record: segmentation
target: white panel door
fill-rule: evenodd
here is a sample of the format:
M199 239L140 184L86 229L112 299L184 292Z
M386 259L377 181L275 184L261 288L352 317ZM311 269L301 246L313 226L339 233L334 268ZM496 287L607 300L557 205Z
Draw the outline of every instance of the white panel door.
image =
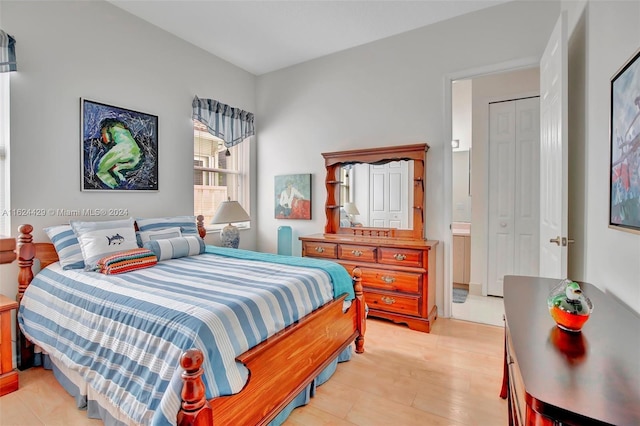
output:
M563 12L554 29L540 62L540 119L541 123L540 174L540 276L554 278L564 278L567 274L568 186L568 132L567 128L568 108L568 86L567 31L566 12Z
M371 226L389 228L408 228L407 193L407 189L406 185L408 173L408 161L395 161L382 165L372 165L370 169L370 176L371 188L370 198Z
M487 293L490 295L503 296L503 277L510 274L525 275L537 275L539 260L538 256L539 252L539 146L540 142L539 111L539 99L537 97L490 104L489 145L490 154L489 175L489 197L488 280Z
M515 218L514 267L513 273L518 275L537 276L539 272L539 191L540 115L540 102L539 97L525 99L517 100L515 104L516 118L516 158L515 209L514 214Z
M515 114L515 108L513 102L500 102L489 104L489 201L488 276L487 294L492 295L502 295L503 281L504 274L512 274L514 267L514 206L515 184L515 137L516 133Z

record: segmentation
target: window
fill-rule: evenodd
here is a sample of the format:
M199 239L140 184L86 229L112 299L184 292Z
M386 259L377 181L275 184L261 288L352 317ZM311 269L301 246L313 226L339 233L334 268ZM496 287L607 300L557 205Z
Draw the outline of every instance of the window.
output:
M194 215L204 215L204 222L207 228L220 228L225 225L209 225L220 203L229 199L238 201L248 213L249 211L249 141L244 142L229 148L230 155L226 155L227 150L222 140L211 135L203 124L194 119ZM242 227L242 223L235 226Z
M11 235L10 193L9 155L9 126L10 120L9 81L10 72L0 73L0 235Z

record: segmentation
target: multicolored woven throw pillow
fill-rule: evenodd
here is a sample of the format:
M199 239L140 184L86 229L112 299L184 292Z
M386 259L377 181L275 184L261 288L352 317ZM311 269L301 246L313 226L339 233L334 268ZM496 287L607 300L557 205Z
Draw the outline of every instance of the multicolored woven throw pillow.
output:
M157 257L152 251L145 248L137 248L111 254L100 259L97 265L98 271L104 274L117 274L154 266L157 262Z

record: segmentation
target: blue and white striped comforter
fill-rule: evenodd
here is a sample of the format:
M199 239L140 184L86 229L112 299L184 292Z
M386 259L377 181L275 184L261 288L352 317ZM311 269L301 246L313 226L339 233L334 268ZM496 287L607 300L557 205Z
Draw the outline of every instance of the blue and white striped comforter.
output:
M27 289L19 309L19 324L26 336L50 355L85 378L87 385L121 408L118 417L137 424L175 424L181 389L179 357L187 348L196 347L205 353L204 379L207 386L207 397L237 393L243 388L248 375L245 367L235 361L237 356L329 301L333 298L332 279L341 269L323 270L317 261L314 268L206 254L161 262L150 268L112 276L78 270L63 271L57 262L40 272Z

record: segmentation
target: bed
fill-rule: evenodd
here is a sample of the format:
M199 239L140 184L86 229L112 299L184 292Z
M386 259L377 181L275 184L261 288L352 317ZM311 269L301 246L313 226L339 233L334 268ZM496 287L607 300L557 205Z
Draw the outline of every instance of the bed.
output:
M78 270L66 271L61 268L54 244L33 242L32 225L21 225L18 238L19 294L19 364L22 369L32 364L34 342L43 347L64 378L75 386L88 388L90 398L106 416L109 424L254 425L275 423L313 387L319 377L327 375L355 341L355 353L364 352L365 310L359 271L348 277L349 291L316 287L315 281L321 282L328 276L331 286L337 279L321 265L303 265L304 259L207 246L203 254L158 262L156 266L111 276ZM101 324L98 313L116 311L119 328L115 331ZM86 348L79 348L75 334L84 331L93 337ZM151 329L169 330L158 344L150 337ZM89 353L99 359L99 368L93 370L96 360L82 364ZM242 304L223 291L222 286L242 297ZM29 319L28 312L49 308L42 305L56 306L52 311L40 311ZM36 258L42 270L34 278L33 267ZM210 305L219 306L223 313L214 314L209 313ZM81 365L75 377L71 368L78 359ZM119 353L119 358L106 360L110 352ZM284 312L278 312L274 306L289 306ZM289 289L289 276L298 285ZM152 305L151 309L140 311L140 305ZM198 230L204 237L204 229L200 220ZM73 317L73 310L80 310L83 314ZM261 300L246 299L248 293ZM132 305L119 304L136 300Z

